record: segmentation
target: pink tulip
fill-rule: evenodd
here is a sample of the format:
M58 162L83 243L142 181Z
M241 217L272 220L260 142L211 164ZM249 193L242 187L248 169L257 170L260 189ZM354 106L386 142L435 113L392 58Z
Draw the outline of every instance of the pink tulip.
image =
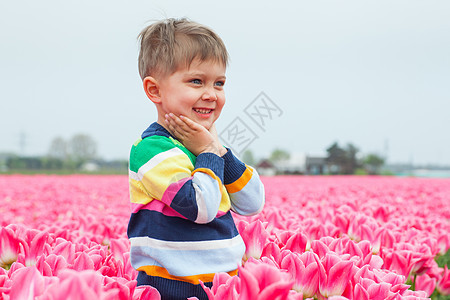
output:
M44 249L48 239L50 235L46 232L42 231L41 232L33 230L27 231L27 236L25 240L24 247L24 257L26 266L31 266L36 264L37 257L44 254Z
M73 265L73 269L78 271L87 270L94 270L94 263L90 257L89 256L89 255L84 252L80 252L82 253L79 253L76 259L74 260Z
M439 280L438 280L436 288L442 295L450 295L450 273L446 265L444 266L444 270Z
M11 229L2 227L0 230L0 267L2 268L9 269L12 263L16 261L18 257L20 249L20 242Z
M0 275L0 299L2 299L1 295L4 294L9 294L11 286L12 286L13 282L6 274L2 274L4 275ZM1 268L0 267L0 272L5 269Z
M294 290L290 290L288 294L288 298L286 299L291 300L301 300L305 299L302 293L298 292Z
M344 291L352 276L352 271L353 263L350 261L346 261L342 260L337 256L328 252L322 260L317 260L319 268L319 292L321 296L325 297L334 296L338 296L342 295Z
M301 232L298 232L289 237L289 238L286 242L284 247L282 248L298 253L303 253L309 246L308 240L306 236L306 235Z
M432 278L426 274L419 276L416 277L416 282L415 286L416 290L419 290L424 291L427 293L427 297L428 297L432 294L435 289L436 285L436 279Z
M439 234L438 241L439 253L440 255L444 255L446 253L447 249L450 249L450 235L448 232L444 232Z
M326 254L330 252L330 250L328 246L321 240L315 240L311 242L311 248L314 253L315 253L321 258L325 257Z
M327 299L329 300L349 300L349 299L343 296L332 296Z
M298 292L302 293L306 297L313 297L316 293L318 289L319 277L319 269L317 261L319 260L318 256L312 252L309 251L299 255L296 253L290 253L284 257L281 263L281 268L287 270L291 277L294 283L292 288Z
M373 280L362 278L359 283L355 284L354 297L356 299L364 299L367 295L367 299L374 300L383 300L387 299L390 293L390 289L391 285L385 282L377 283Z
M333 222L339 229L341 234L343 233L347 233L348 231L349 223L349 219L347 214L337 214L334 216L334 220Z
M130 281L124 278L118 277L113 278L104 276L103 279L103 294L104 292L108 292L111 290L117 290L117 294L116 298L126 300L131 299L134 293L134 291L136 287L137 281Z
M103 276L96 272L91 270L87 270L79 272L72 270L64 270L58 277L60 280L58 284L51 284L45 292L43 299L65 299L72 300L95 299L100 299L104 300L111 299L127 299L121 293L121 289L115 286L105 289L103 282Z
M258 259L260 258L264 247L266 245L269 234L265 229L263 223L258 220L251 223L248 223L242 220L237 226L240 234L244 241L246 247L246 251L244 257L244 261L251 257Z
M265 300L286 299L293 284L289 277L289 274L271 265L263 263L259 263L253 260L249 260L244 267L239 267L239 275L241 283L240 299L247 300Z
M412 254L411 251L403 250L401 251L390 251L387 253L383 253L384 264L384 268L395 271L397 274L405 276L407 278L411 271L412 267L411 258Z
M11 277L12 283L9 294L11 299L33 299L43 294L45 289L45 282L44 278L34 266L32 267L27 267L21 268L14 272Z
M278 264L278 266L281 262L282 257L281 256L281 250L277 244L273 242L269 242L264 248L261 254L261 258L266 257L272 260Z
M293 231L285 230L281 230L277 229L279 230L274 230L275 232L276 241L279 247L282 248L284 247L289 239L290 238L294 235L297 234Z
M200 283L207 294L209 300L213 300L215 299L219 300L224 299L239 299L240 283L240 278L237 276L231 276L226 273L216 273L213 280L213 285L211 289L205 286L203 282ZM194 299L193 297L189 299Z
M138 272L131 266L130 259L130 253L128 252L123 254L123 259L122 263L123 263L122 273L117 275L121 275L121 276L130 280L133 280L137 278Z
M76 256L75 252L75 244L61 238L57 238L56 240L56 244L53 250L54 254L63 256L67 262L71 264L74 260Z
M128 239L123 238L121 239L111 239L110 244L111 251L113 254L115 259L118 260L123 260L123 255L125 252L129 252L130 247L130 243Z
M153 288L155 287L142 285L135 289L132 299L135 300L150 300L148 299L155 300L160 300L161 298L160 294L157 289Z

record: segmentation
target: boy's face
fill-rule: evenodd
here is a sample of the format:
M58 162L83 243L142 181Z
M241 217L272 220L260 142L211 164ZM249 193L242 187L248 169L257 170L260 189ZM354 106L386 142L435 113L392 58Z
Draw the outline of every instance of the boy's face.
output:
M163 121L165 114L172 113L178 116L182 115L187 117L203 126L209 130L219 116L225 103L225 97L224 88L226 67L220 63L216 62L212 60L202 61L195 59L189 67L181 68L174 73L166 77L159 82L160 107L159 116Z

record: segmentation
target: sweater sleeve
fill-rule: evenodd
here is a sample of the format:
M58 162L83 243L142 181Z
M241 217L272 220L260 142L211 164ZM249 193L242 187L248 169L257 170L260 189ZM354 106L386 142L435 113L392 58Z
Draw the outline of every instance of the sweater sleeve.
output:
M243 215L253 215L262 211L265 203L265 193L263 185L256 170L240 161L239 159L234 156L229 148L227 152L222 158L224 159L224 183L230 197L232 210L237 213Z
M197 223L207 223L213 220L217 214L222 196L221 187L223 180L224 159L212 153L203 153L198 156L194 166L186 153L174 145L170 140L162 139L154 140L150 137L143 140L138 144L134 146L130 155L130 169L129 173L130 183L130 196L132 204L144 206L155 200L162 202L173 209L183 217Z

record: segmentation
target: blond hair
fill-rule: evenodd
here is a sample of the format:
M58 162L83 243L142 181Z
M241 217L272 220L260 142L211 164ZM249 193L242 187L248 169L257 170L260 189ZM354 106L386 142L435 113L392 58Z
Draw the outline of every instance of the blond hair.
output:
M227 66L228 62L228 53L222 39L213 31L205 26L189 20L185 18L179 19L172 18L156 22L144 28L137 38L140 40L140 49L138 61L139 69L139 73L142 79L148 76L160 76L164 77L172 74L181 67L189 67L194 59L200 59L202 62L211 59Z

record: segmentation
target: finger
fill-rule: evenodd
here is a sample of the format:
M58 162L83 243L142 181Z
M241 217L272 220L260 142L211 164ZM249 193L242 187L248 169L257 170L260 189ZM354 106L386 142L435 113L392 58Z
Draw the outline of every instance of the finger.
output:
M180 119L185 122L186 126L187 125L191 128L195 130L202 130L204 127L190 119L191 118L185 117L187 116L180 115Z
M171 117L171 118L177 126L178 126L182 129L185 130L189 129L187 124L177 116L172 113L169 113L169 117Z
M173 130L174 130L178 127L179 127L178 123L176 118L177 118L176 116L170 113L165 115L166 119L165 118L166 123L170 125Z
M166 115L165 123L166 123L168 131L173 135L176 137L178 135L177 132L176 124L174 124L174 121L170 119L168 115Z

